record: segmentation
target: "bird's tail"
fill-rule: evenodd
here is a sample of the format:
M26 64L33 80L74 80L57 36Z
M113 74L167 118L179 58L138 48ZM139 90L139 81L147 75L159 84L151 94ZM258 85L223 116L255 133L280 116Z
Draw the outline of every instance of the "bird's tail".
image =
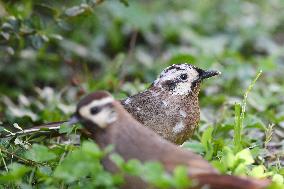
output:
M246 177L241 177L228 175L208 174L203 174L192 177L197 181L198 184L194 187L192 188L195 189L206 188L206 186L211 189L264 189L270 185L271 181L267 179L258 179Z

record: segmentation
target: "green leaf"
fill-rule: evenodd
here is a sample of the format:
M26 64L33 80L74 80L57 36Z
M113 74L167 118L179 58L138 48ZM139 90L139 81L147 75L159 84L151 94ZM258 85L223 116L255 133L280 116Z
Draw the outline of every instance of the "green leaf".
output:
M141 174L142 178L144 179L151 184L157 187L164 188L168 188L171 184L171 179L169 179L169 175L164 174L164 169L162 165L160 163L156 162L147 162L143 165L142 170L143 168L143 174Z
M0 177L0 183L7 183L21 181L26 173L30 171L32 169L28 167L21 164L15 163L13 163L8 166L9 170L9 172L3 172L1 176Z
M262 165L260 165L255 167L250 171L249 175L253 177L259 178L263 178L266 177L265 171L265 167Z
M182 62L187 62L191 64L194 64L196 61L194 56L187 54L175 54L177 55L173 55L169 61L170 66L172 64L180 64Z
M225 167L229 168L233 168L234 164L235 166L236 158L233 152L229 147L225 146L223 150L223 156L221 160L221 161Z
M240 103L236 103L235 106L235 118L234 135L234 141L235 151L237 152L242 149L242 135L243 123L241 117L241 105Z
M189 188L189 187L191 184L191 182L188 176L188 172L186 167L182 166L178 166L174 169L173 174L173 175L175 182L175 188Z
M69 154L63 161L55 170L54 173L54 177L63 180L68 183L70 183L82 178L83 178L89 175L92 170L96 170L98 169L95 163L96 161L98 165L98 159L94 159L88 158L87 154L82 153L82 151L78 149Z
M143 167L140 161L135 159L130 159L132 160L127 161L123 167L123 169L127 174L134 175L141 175L139 176L143 175Z
M67 156L62 162L61 164L57 166L54 172L53 176L58 179L65 181L67 183L71 183L77 181L77 180L81 180L91 175L95 178L100 176L101 174L105 174L101 162L102 157L103 158L104 154L94 142L86 141L82 143L82 147L78 149L75 150L69 154Z
M110 158L119 168L122 168L125 162L121 156L117 154L112 154L111 153Z
M276 174L272 176L272 181L273 181L280 184L284 184L284 180L283 176L279 174Z
M41 177L48 177L52 175L52 171L51 167L45 166L40 166L40 168L39 166L36 174Z
M213 127L208 127L203 133L202 135L201 142L206 148L207 144L211 142L212 141L212 137Z
M37 144L33 144L31 149L25 153L25 157L34 161L38 162L42 162L52 160L56 158L56 157L55 153L52 152L45 146Z
M244 149L236 154L236 158L239 159L241 159L245 162L242 162L246 165L250 165L254 163L254 160L250 151L247 147L246 149Z
M65 123L64 123L60 126L59 131L59 133L62 134L64 133L69 134L73 131L74 127L75 126L71 126Z
M96 158L100 158L103 157L104 154L103 153L100 149L98 145L96 143L88 141L84 141L82 144L82 150L83 152L93 156Z
M205 159L209 160L212 159L213 154L214 150L212 141L212 137L213 127L208 127L204 132L202 135L201 142L205 149L205 154L206 152Z
M241 163L239 164L238 164L236 168L235 168L233 172L235 176L236 175L245 176L247 171L247 166L245 164Z
M120 2L126 6L129 6L129 4L128 0L119 0Z
M205 152L205 148L204 145L199 142L195 141L188 141L183 144L182 145L183 148L188 148L194 152L197 153L201 154Z
M210 162L212 166L219 170L221 173L226 173L227 169L227 167L223 164L225 163L223 163L218 160L214 160Z

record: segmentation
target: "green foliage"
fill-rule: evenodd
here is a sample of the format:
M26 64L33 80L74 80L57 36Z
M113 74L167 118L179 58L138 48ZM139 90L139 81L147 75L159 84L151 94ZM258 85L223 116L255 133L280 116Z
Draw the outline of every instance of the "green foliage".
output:
M237 151L237 152L242 149L242 138L241 138L243 131L243 124L245 116L246 108L248 93L251 91L257 80L260 76L262 72L261 70L257 75L254 80L249 86L244 95L244 97L242 103L243 104L235 104L235 120L234 135L234 139L235 151Z
M101 163L102 158L111 152L112 147L101 150L95 143L88 141L84 141L80 148L74 148L66 153L60 154L61 160L55 160L56 155L50 151L45 146L34 144L31 149L27 151L25 157L36 162L44 162L53 160L53 164L36 164L33 168L22 164L14 163L8 166L8 172L4 171L1 174L0 179L0 183L8 187L17 186L21 187L30 185L33 182L37 182L41 187L45 188L52 187L57 188L60 186L66 188L116 188L124 182L124 175L131 175L139 177L143 180L156 187L161 188L187 188L190 184L187 174L187 169L181 166L175 168L172 176L165 172L163 167L157 162L147 162L143 164L136 160L132 160L125 162L121 157L116 154L111 154L111 159L115 162L118 167L119 172L115 174L105 171Z
M10 164L8 168L9 168L9 172L8 172L0 177L0 182L3 183L11 183L16 182L14 183L20 182L22 177L28 172L30 171L30 168L27 167L23 165L16 163L12 163L14 164Z
M42 162L52 160L56 158L56 155L52 152L50 152L46 146L41 145L37 144L33 144L31 149L25 153L25 156L26 158L36 162Z
M280 0L267 1L235 0L214 0L154 1L150 2L136 1L71 0L62 2L57 1L28 0L24 1L4 1L0 3L0 126L1 133L14 132L35 125L48 122L66 120L75 110L75 105L81 95L87 92L102 89L108 90L118 98L137 93L147 87L161 70L170 64L188 62L203 68L213 68L222 71L222 76L203 82L200 96L201 114L200 126L192 139L185 143L183 147L192 149L208 160L223 173L241 175L247 175L259 178L269 177L276 182L270 188L283 188L284 164L283 157L284 93L283 67L284 11L284 1ZM136 160L125 161L117 156L113 158L122 171L114 175L104 170L99 162L110 150L102 150L90 142L84 142L80 148L72 144L79 140L73 134L76 129L62 125L59 132L67 134L71 144L64 144L60 141L41 137L32 138L26 137L0 140L1 150L1 186L8 188L116 188L122 183L124 174L136 175L155 186L162 188L172 187L183 188L191 184L186 178L184 168L177 167L172 175L164 173L164 168L156 162L141 163ZM264 70L259 80L258 70Z
M173 175L166 173L163 167L160 163L156 162L147 162L143 164L137 160L133 159L126 162L118 155L116 154L112 154L111 158L116 164L124 173L125 174L129 175L138 176L149 184L158 188L188 188L191 184L190 180L188 178L187 174L187 170L185 167L181 166L176 167L173 172Z
M201 145L202 144L205 151L206 152L205 159L209 160L212 159L213 153L213 149L211 144L212 142L212 137L213 127L208 127L204 132L202 135L201 141Z
M6 186L22 186L31 184L31 181L36 182L42 187L46 188L50 187L59 188L57 187L79 188L81 187L92 188L96 187L101 188L116 188L117 185L123 181L122 177L118 175L114 175L104 170L100 160L104 157L107 152L99 149L97 145L91 142L83 142L81 148L76 148L69 151L67 155L64 153L59 155L63 158L58 165L58 158L55 162L56 155L50 151L45 146L34 144L30 150L26 152L25 157L36 162L41 162L53 160L52 164L44 164L46 165L39 164L32 168L16 163L9 165L9 172L2 172L0 179L2 183L6 183Z
M244 96L242 103L236 103L234 107L235 118L234 127L233 125L234 136L233 141L229 141L223 142L223 139L216 140L213 136L213 127L209 127L203 132L201 137L200 144L193 142L187 142L184 146L192 149L197 152L205 154L205 158L209 160L211 159L213 164L219 171L224 173L238 175L243 176L248 175L253 177L260 178L272 177L272 180L277 183L273 188L283 187L283 173L281 176L279 169L268 170L263 164L256 164L256 158L260 157L264 149L260 150L257 146L251 147L245 147L247 138L243 136L245 120L246 106L248 95L250 91L251 91L257 80L261 74L261 72L259 72L253 81L249 86ZM272 129L269 126L267 132L271 133L265 135L267 136L270 142ZM217 159L213 159L213 154L217 154ZM263 128L256 125L254 125L258 128ZM221 142L222 146L219 146ZM265 146L266 141L264 141Z
M86 186L87 187L114 187L123 179L115 175L112 175L104 170L102 165L101 165L100 161L105 154L105 152L100 150L96 144L89 142L84 142L81 149L76 149L66 156L66 157L59 166L57 166L54 172L54 177L61 180L65 183L70 184L74 187Z

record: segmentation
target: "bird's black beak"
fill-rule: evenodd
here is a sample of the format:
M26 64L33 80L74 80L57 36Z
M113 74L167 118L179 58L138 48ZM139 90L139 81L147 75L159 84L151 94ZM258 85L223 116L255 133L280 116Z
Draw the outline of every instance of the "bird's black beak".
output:
M67 124L70 126L79 122L79 120L78 116L74 115L71 117L72 118L68 120Z
M222 74L221 73L221 72L213 70L211 70L205 71L205 70L201 72L199 76L200 81L201 80L212 77L218 75Z

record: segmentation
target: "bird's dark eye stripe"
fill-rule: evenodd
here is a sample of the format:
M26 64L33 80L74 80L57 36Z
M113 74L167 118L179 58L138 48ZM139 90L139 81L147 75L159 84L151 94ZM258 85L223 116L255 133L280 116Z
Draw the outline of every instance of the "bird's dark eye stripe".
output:
M188 74L181 74L180 77L182 80L186 80L188 76L186 75Z
M90 110L90 113L93 115L98 113L99 111L100 113L100 108L96 107L92 107Z

